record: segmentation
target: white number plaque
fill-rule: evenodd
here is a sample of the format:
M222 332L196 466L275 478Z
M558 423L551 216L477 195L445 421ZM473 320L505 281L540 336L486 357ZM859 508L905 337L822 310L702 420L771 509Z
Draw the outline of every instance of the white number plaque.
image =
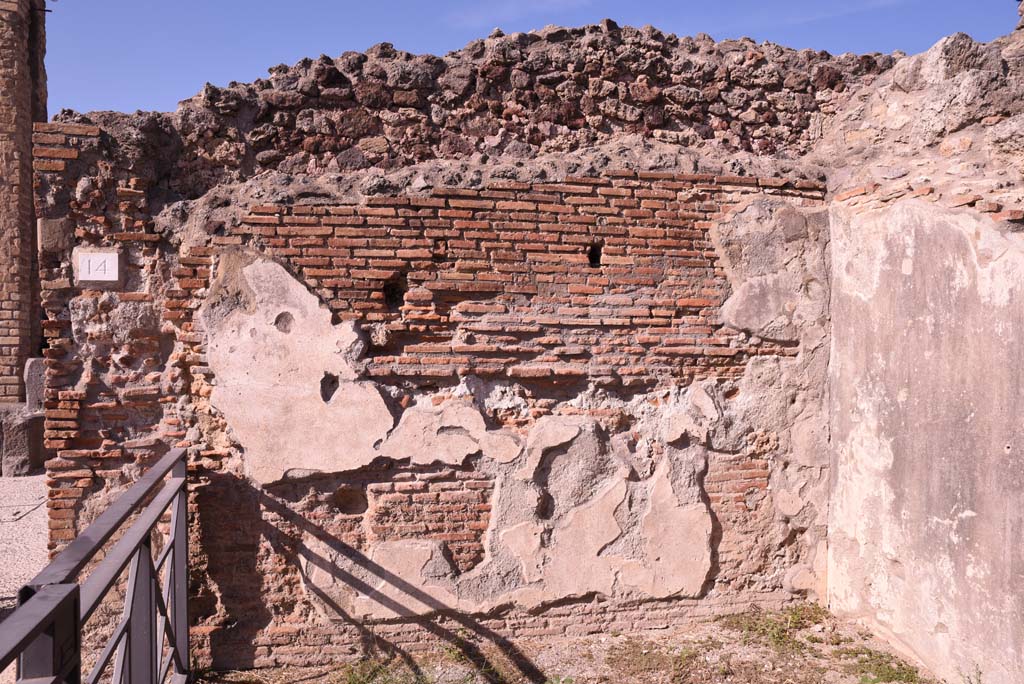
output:
M81 249L74 252L74 262L76 281L80 284L93 285L98 286L119 284L121 280L120 267L120 253L115 250L89 250Z

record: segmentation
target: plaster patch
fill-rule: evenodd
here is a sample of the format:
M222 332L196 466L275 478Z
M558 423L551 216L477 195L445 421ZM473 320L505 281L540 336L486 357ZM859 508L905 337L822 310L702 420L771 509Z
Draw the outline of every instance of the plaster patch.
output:
M354 615L382 619L423 615L449 609L460 609L459 599L450 590L430 579L449 577L454 572L444 554L441 542L429 540L400 540L380 543L374 546L369 555L375 577L370 583L373 589L367 592L358 592L352 600Z
M541 525L533 522L523 522L502 531L500 535L502 544L515 556L519 559L523 578L528 584L543 579L543 556L541 552L542 542L542 535L546 529Z
M609 485L592 500L571 510L560 525L552 533L552 540L540 585L517 592L519 600L529 605L595 592L604 595L612 595L618 568L617 559L600 556L602 549L620 536L622 529L615 518L615 511L625 498L627 487L623 478Z
M678 595L698 596L711 568L711 517L704 503L680 505L669 476L669 465L664 461L655 472L647 508L641 521L644 561L630 560L623 564L621 577L625 584L636 587L649 596L660 598Z
M410 459L413 464L444 463L450 465L462 465L467 457L480 453L500 463L507 463L517 459L523 450L517 438L506 430L488 430L482 415L473 404L457 401L444 403L440 406L415 406L404 412L396 428L380 448L381 455L396 460Z
M201 314L208 338L208 362L216 377L210 403L222 412L243 450L246 475L259 484L277 481L289 475L350 470L370 463L377 456L375 445L387 436L395 421L375 383L358 381L354 361L362 345L353 322L333 323L331 313L278 263L259 259L243 266L226 259ZM321 392L325 374L337 380L328 399Z
M1019 340L1024 321L1017 301L1024 286L1024 257L1020 237L986 216L911 199L858 215L838 208L832 213L843 224L831 243L836 263L855 263L852 269L836 269L832 302L834 334L830 364L831 422L834 479L830 510L828 567L830 606L839 613L861 618L927 663L940 676L951 678L981 662L997 681L1018 681L1012 673L1022 672L1019 579L1020 546L1008 541L1020 527L1020 469L1005 460L1006 448L1020 440L1020 423L1006 418L1021 413ZM870 292L848 274L864 271L878 274L878 285Z

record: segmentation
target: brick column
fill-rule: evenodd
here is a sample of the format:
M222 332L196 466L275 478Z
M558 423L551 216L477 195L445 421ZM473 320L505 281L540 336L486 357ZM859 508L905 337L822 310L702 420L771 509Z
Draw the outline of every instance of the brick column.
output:
M43 67L45 11L45 0L0 0L0 402L17 402L24 397L22 374L26 359L38 355L39 339L38 290L35 257L35 227L32 182L32 125L34 120L46 120L45 71Z

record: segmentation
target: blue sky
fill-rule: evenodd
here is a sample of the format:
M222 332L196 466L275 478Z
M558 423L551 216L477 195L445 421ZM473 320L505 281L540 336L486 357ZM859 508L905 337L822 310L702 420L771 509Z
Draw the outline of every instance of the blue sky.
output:
M51 0L48 18L48 58L51 114L61 109L174 110L178 101L196 93L206 81L221 85L263 77L271 65L295 62L305 56L336 55L386 41L410 52L444 54L490 32L496 26L508 32L540 28L547 24L582 25L608 17L623 25L651 24L665 31L687 36L704 31L717 39L747 36L795 47L858 52L923 51L943 36L960 30L984 42L1011 31L1017 22L1016 1L1004 0L598 0L378 0L374 2L334 0Z

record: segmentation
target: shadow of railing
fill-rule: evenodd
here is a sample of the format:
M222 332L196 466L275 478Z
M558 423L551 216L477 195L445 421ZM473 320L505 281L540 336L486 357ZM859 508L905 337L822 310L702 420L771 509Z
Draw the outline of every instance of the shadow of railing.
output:
M375 587L313 551L306 545L299 545L294 549L275 548L278 552L293 557L298 556L359 592L370 595L384 607L400 616L413 615L406 619L458 650L490 684L511 684L501 673L499 666L471 639L440 624L436 618L443 617L479 639L493 645L515 668L522 677L534 684L543 684L548 678L520 649L507 638L483 625L471 616L445 604L423 590L378 564L361 552L294 511L280 501L261 491L256 491L261 506L296 528L312 536L341 557L390 585L417 602L429 607L431 615L415 616L415 612L395 598L384 595ZM322 591L310 587L342 620L356 627L363 635L366 646L385 650L398 656L415 672L420 672L411 656L395 645L388 642L347 613ZM274 531L266 537L272 540L280 532L267 522L262 522Z

